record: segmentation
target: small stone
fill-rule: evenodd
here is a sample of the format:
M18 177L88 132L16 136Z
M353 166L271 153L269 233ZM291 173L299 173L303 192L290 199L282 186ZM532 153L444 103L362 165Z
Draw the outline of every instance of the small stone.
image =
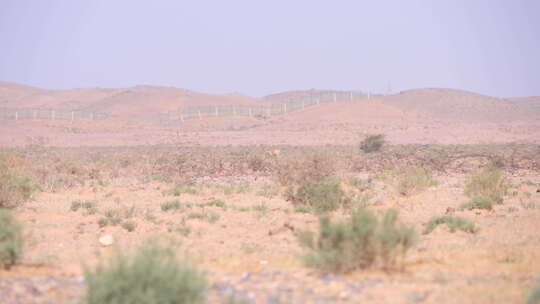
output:
M265 265L268 264L268 261L264 260L261 260L260 263L261 265Z
M99 238L99 243L103 246L105 247L110 246L114 243L114 239L112 235L108 234L104 235Z

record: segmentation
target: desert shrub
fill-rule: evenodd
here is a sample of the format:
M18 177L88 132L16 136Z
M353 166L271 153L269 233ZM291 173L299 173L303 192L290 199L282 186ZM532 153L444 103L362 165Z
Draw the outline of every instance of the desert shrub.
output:
M383 268L388 270L393 268L397 265L398 257L404 258L407 251L413 246L416 236L414 228L400 222L396 211L392 209L385 212L381 217L377 217L373 212L367 209L357 209L347 220L333 221L327 216L321 217L319 223L319 230L317 235L311 231L303 231L298 236L301 245L305 247L310 251L304 256L304 261L308 266L316 268L326 272L345 272L369 267L378 262Z
M398 192L402 195L406 196L421 192L428 188L437 184L437 182L434 178L430 169L410 167L403 170L398 174L396 187Z
M479 230L473 223L466 219L458 216L442 216L440 217L435 217L431 219L427 224L425 229L423 233L428 234L432 232L438 225L445 224L452 234L455 230L460 230L469 233L475 233Z
M315 154L299 157L295 157L281 158L276 165L274 173L278 181L282 186L295 185L307 181L316 181L336 176L338 169L337 158L328 153L315 153Z
M489 166L473 174L465 187L465 194L470 197L479 196L483 196L491 199L499 204L503 202L503 197L506 193L508 186L508 184L505 178L503 169L495 166Z
M23 243L22 228L21 226L12 215L9 210L0 208L0 266L2 266L6 269L8 269L19 261L22 255L23 249Z
M13 207L21 204L31 198L31 196L38 187L33 182L30 177L26 176L18 167L14 158L5 154L0 154L0 207Z
M360 149L364 152L367 153L376 152L380 150L385 143L384 137L386 137L382 134L377 134L375 135L371 134L373 135L368 135L365 139L361 141L360 145Z
M302 183L296 188L292 186L288 188L285 194L286 195L286 199L296 205L302 205L309 206L319 212L324 212L336 210L344 201L345 195L338 180L332 179L323 179L314 181L309 180Z
M181 207L180 201L178 200L171 200L173 201L168 201L161 204L160 206L162 211L166 212L170 210L179 210Z
M162 247L154 243L147 243L138 249L133 255L129 256L118 254L110 259L107 263L101 263L93 270L85 267L84 272L86 287L86 293L81 303L91 304L154 303L164 304L169 303L203 303L206 284L205 278L192 266L185 262L180 262L171 250Z
M460 206L460 210L463 210L468 209L466 210L479 209L492 210L494 202L491 198L480 196L476 196L468 202L465 203Z
M530 293L526 299L524 303L527 304L540 304L540 280L539 280Z
M126 230L129 232L131 232L135 230L137 226L137 224L135 222L131 221L124 221L121 226Z

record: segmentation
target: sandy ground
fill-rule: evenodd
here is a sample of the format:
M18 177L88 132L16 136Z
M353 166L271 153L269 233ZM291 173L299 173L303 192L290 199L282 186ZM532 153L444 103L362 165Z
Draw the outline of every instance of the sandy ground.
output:
M81 187L55 193L38 193L34 200L15 210L16 214L25 224L26 246L24 264L9 271L0 271L0 282L15 278L29 278L39 285L58 287L36 291L40 297L62 301L82 292L81 264L91 265L119 249L127 251L141 244L144 240L157 237L193 260L207 274L212 287L209 297L212 303L222 303L225 286L256 303L277 303L269 300L269 295L288 303L513 303L520 302L539 274L540 266L540 193L535 193L540 181L540 175L523 173L512 178L513 187L502 205L497 205L494 211L451 211L474 222L480 229L479 233L450 232L444 228L438 228L429 235L420 235L418 244L405 260L405 271L388 273L375 269L359 271L344 275L326 275L305 267L300 257L303 253L296 240L295 231L318 226L316 215L295 212L293 206L282 198L282 188L265 179L235 186L210 184L195 186L196 194L182 194L178 197L163 194L171 185L157 182L135 185ZM439 184L417 195L402 197L385 180L376 180L373 190L378 195L368 203L376 210L397 208L405 222L414 224L420 233L431 216L444 215L449 208L456 208L468 199L462 194L466 176L437 176ZM135 231L129 232L119 225L100 228L97 221L109 210L117 210L136 225ZM181 210L163 211L160 204L177 199L185 206ZM17 291L28 297L26 289L3 289L0 283L0 291L10 296L2 303L12 303ZM114 247L102 247L97 238L106 234L114 235L116 242ZM96 210L81 208L76 211L71 210L72 201L92 201ZM203 205L214 200L224 201L224 207ZM40 278L51 276L58 278L55 282L39 283ZM203 218L195 218L194 213L203 214ZM63 277L67 283L57 283Z

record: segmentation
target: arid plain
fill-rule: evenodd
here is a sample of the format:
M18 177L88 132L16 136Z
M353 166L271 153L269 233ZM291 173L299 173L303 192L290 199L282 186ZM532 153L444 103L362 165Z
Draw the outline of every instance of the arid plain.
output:
M158 239L197 266L207 280L207 303L523 303L540 277L540 97L501 99L453 89L420 89L356 100L320 104L282 115L205 117L183 121L166 119L164 113L192 106L211 105L263 105L318 94L318 90L286 92L257 99L240 94L209 95L178 88L144 86L122 89L81 89L54 91L0 82L0 108L38 108L94 111L111 115L105 120L78 120L0 119L0 140L2 159L9 169L29 177L38 188L29 199L12 207L12 212L24 227L24 254L20 262L8 270L0 269L0 303L71 303L84 294L83 264L89 267L119 251L129 252L150 239ZM305 230L318 231L320 216L327 216L335 221L344 220L359 210L369 210L378 215L390 209L398 211L400 221L416 230L415 241L394 267L382 267L377 263L336 272L307 265L303 258L310 249L300 246L299 238ZM384 135L385 144L376 152L360 148L363 140L377 134ZM472 226L462 229L441 224L432 226L433 220L442 217L460 218ZM497 180L493 189L472 191L484 173ZM102 236L113 236L113 245L101 243ZM487 196L491 203L474 203L479 196ZM328 181L332 195L325 194Z

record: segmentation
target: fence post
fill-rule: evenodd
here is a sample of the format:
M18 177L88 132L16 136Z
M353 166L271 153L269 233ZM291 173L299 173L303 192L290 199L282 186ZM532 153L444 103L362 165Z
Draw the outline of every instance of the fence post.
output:
M336 102L337 100L337 94L335 91L333 94L333 101Z
M71 114L71 120L74 121L74 111L72 111Z
M33 110L33 119L36 119L37 117L37 111L35 110Z
M302 109L306 108L305 107L305 102L306 101L302 100Z
M252 109L253 108L249 107L249 117L253 116L252 115Z
M218 107L216 104L215 109L215 115L217 118L218 114Z
M370 98L370 92L367 93L368 101Z
M16 111L15 114L15 120L18 120L18 111Z
M180 114L181 123L182 122L184 122L184 119L183 114Z
M199 119L203 119L201 117L201 112L199 109L198 112Z
M234 106L232 106L233 111L233 115L236 116L236 107Z
M283 105L283 112L284 114L287 113L287 105L285 102Z
M350 101L354 100L353 99L353 94L354 93L350 92Z
M51 120L54 120L55 118L55 110L51 110Z

